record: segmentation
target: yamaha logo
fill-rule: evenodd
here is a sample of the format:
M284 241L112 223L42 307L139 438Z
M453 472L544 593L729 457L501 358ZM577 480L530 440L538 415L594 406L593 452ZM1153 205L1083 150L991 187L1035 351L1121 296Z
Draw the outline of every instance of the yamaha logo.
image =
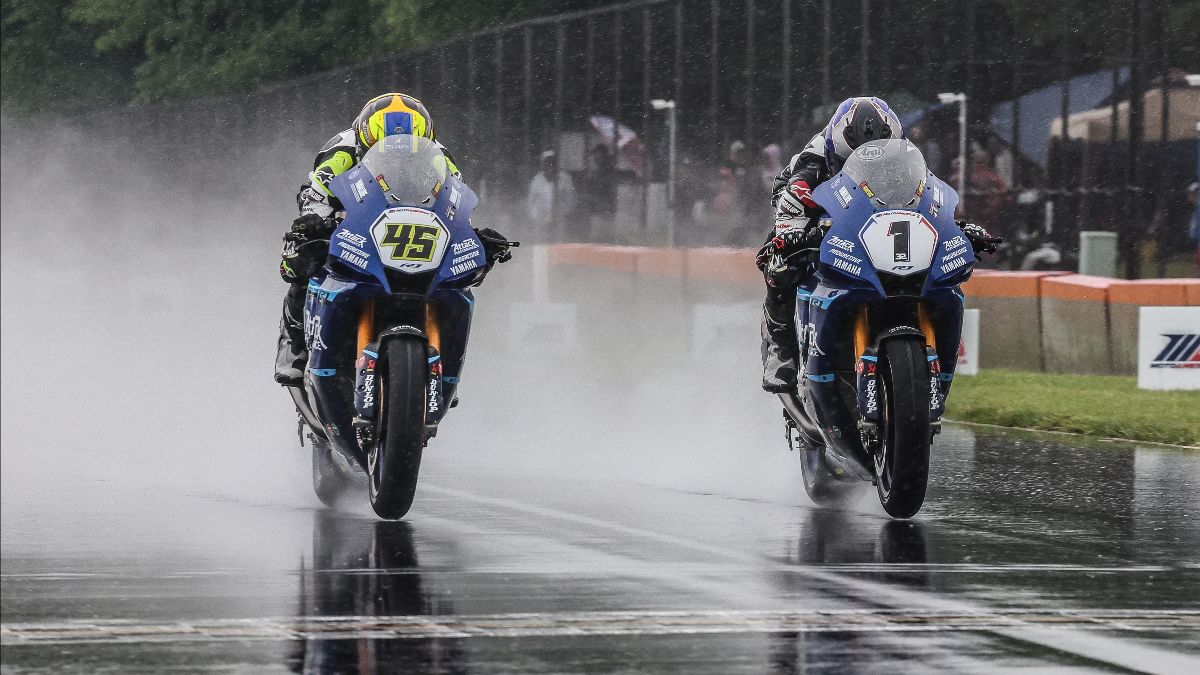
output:
M860 148L857 153L860 158L867 161L881 158L886 153L883 147L872 145L867 145Z

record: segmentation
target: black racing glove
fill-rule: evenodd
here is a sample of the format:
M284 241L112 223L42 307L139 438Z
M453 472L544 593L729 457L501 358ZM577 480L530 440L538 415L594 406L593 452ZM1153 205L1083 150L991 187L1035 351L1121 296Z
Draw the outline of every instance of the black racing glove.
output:
M302 283L318 271L324 263L328 253L329 238L338 225L334 218L323 218L315 214L306 214L299 217L293 222L291 230L285 234L279 270L282 278L289 283Z
M476 234L483 244L489 270L497 263L503 263L511 260L510 247L517 247L521 243L514 241L509 241L505 236L490 228L475 229Z
M306 241L328 239L337 227L337 220L333 218L324 218L312 213L302 215L294 220L289 234L297 238L302 238Z
M789 286L798 284L811 274L819 255L819 245L824 233L816 225L806 227L791 227L778 230L773 238L760 249L756 258L756 263L763 272L769 286Z
M995 253L997 250L997 245L1003 242L1002 238L992 236L983 226L976 224L963 221L956 221L963 231L965 235L972 245L976 256L985 253Z

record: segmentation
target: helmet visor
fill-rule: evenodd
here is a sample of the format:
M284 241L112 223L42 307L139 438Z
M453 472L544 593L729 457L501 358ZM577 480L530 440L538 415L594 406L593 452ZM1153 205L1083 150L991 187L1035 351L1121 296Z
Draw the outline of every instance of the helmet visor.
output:
M421 136L405 135L388 135L373 145L364 155L361 163L375 178L391 203L406 206L427 206L433 203L445 180L448 172L447 160L437 143Z

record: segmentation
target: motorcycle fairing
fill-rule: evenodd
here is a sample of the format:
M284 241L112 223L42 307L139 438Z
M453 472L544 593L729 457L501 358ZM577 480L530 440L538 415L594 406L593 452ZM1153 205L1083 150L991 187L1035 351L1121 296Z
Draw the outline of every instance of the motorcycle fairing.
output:
M820 266L815 276L797 289L796 322L801 353L805 411L819 426L827 444L840 456L854 459L865 468L872 464L858 431L857 407L847 407L839 390L839 373L858 366L839 352L839 344L852 330L854 315L863 304L887 299L886 291L861 236L873 215L897 209L877 208L851 179L840 173L814 190L814 198L827 213L831 225L821 244ZM933 227L937 238L920 297L931 311L937 345L937 361L929 366L938 379L940 399L944 401L956 364L961 328L962 296L956 287L966 276L974 260L973 251L952 217L958 202L957 192L928 172L924 193L916 206L904 210L921 214Z
M365 462L350 423L355 414L352 391L355 384L354 345L348 342L354 338L362 300L386 294L378 284L368 281L357 281L343 276L334 270L322 270L309 281L304 313L306 343L310 354L304 378L307 395L314 411L323 423L328 439L343 453Z
M361 164L335 177L329 184L330 191L341 201L346 215L330 239L329 265L350 276L371 278L390 294L391 289L382 259L391 253L380 251L371 230L385 213L394 210L418 210L430 213L449 234L441 260L428 287L428 295L441 286L462 285L473 280L478 270L486 265L486 256L481 242L470 225L470 216L479 201L477 195L457 177L449 174L433 202L427 207L401 206L391 204L376 179Z
M936 231L935 250L926 274L924 290L954 287L963 281L965 272L975 260L972 248L952 217L960 199L955 191L931 172L927 172L925 189L917 206L904 209L892 209L876 205L863 193L862 188L844 173L839 173L813 191L813 198L824 210L832 225L822 242L820 259L823 271L829 276L844 277L847 287L868 287L875 290L877 299L886 297L886 293L861 236L866 224L874 214L897 210L913 211L925 218Z

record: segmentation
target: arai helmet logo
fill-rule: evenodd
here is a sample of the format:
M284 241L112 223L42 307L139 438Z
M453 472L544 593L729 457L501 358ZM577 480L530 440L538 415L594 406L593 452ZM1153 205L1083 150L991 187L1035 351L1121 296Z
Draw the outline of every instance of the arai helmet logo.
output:
M860 159L869 161L881 158L886 153L883 147L871 145L866 145L858 149L857 153Z

